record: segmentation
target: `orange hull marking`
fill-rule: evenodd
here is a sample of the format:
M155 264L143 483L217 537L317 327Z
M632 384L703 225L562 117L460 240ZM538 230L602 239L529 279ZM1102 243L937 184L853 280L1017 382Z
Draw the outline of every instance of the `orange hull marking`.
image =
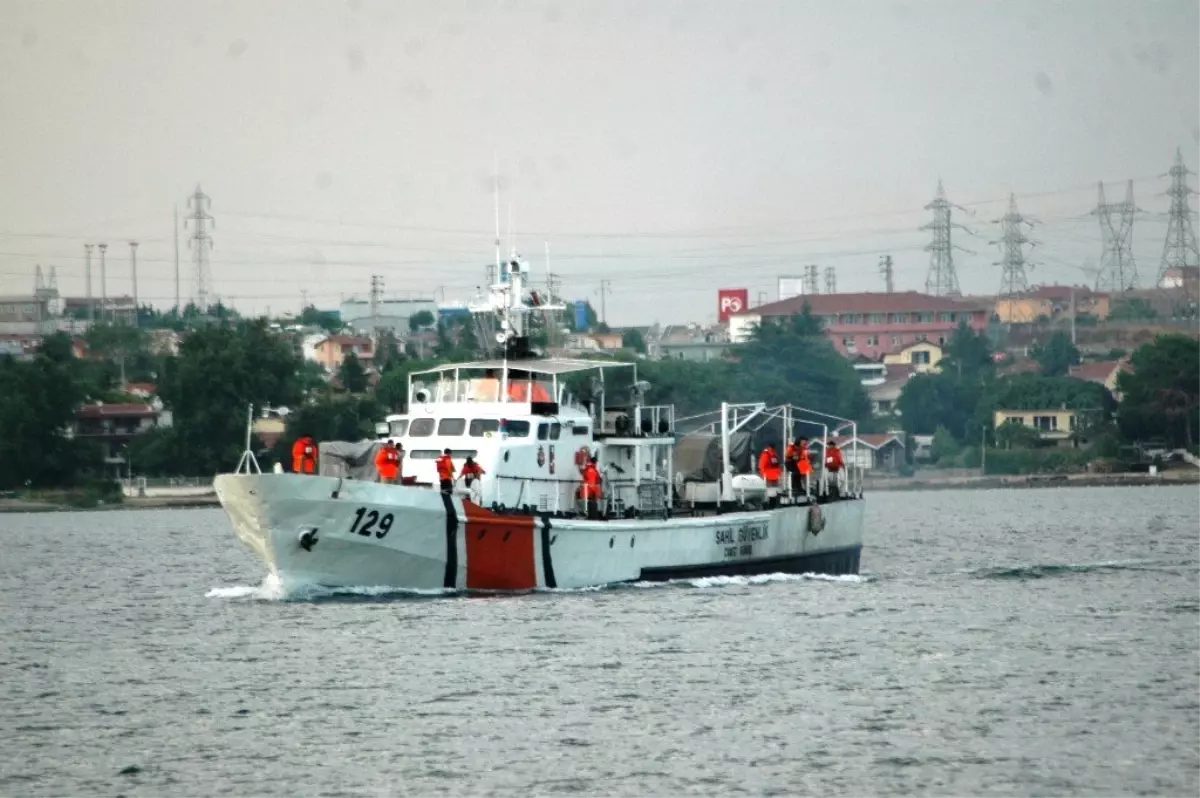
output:
M466 531L466 588L471 589L530 589L537 586L536 567L534 551L534 518L528 517L502 516L467 501L462 503L467 516Z

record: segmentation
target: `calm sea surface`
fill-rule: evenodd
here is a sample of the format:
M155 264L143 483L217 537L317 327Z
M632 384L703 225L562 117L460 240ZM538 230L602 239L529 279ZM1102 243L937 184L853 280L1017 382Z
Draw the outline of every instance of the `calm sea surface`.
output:
M648 795L711 794L1197 795L1200 790L1200 492L1190 487L881 493L871 496L863 578L709 579L675 584L503 597L417 597L393 594L277 596L218 509L0 516L0 795L186 795L603 794Z

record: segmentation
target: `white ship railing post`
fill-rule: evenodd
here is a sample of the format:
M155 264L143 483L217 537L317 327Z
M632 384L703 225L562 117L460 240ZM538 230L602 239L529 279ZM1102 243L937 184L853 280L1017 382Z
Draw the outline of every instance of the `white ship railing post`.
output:
M728 420L728 403L722 401L720 422L722 461L720 496L721 501L733 501L731 466L729 452L729 444L730 440Z
M241 473L244 465L246 474L256 473L261 474L261 469L251 448L252 431L253 423L253 405L252 403L248 405L247 425L245 435L245 447L234 473Z

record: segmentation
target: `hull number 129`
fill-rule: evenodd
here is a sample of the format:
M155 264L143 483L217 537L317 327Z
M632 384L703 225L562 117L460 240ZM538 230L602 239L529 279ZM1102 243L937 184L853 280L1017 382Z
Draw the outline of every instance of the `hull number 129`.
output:
M368 510L361 506L355 513L355 519L350 529L350 533L369 537L373 531L376 538L382 539L390 532L394 519L391 513L382 514L375 510Z

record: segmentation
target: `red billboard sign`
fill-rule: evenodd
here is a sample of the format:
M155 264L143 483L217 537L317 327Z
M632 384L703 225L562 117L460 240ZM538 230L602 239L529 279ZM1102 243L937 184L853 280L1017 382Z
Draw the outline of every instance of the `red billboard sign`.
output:
M742 312L749 309L748 289L718 289L718 319L720 323L726 323L731 314Z

